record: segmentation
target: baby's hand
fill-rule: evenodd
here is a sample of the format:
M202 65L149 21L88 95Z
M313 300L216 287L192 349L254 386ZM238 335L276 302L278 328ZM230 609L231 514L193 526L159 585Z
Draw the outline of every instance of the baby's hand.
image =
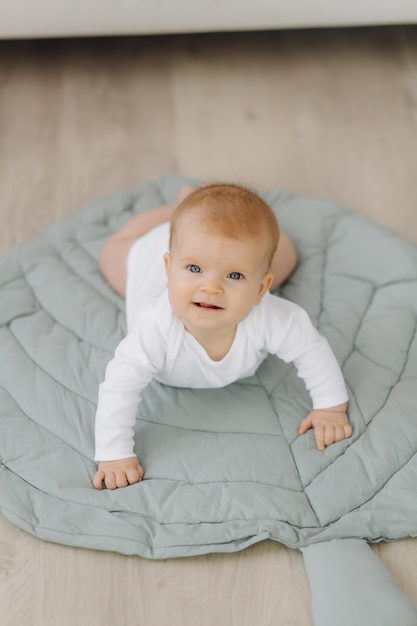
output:
M129 484L134 484L141 481L145 472L138 461L137 457L130 457L125 459L110 461L103 461L99 463L97 472L94 477L93 484L96 489L103 490L103 480L107 489L114 489L127 486Z
M316 443L318 450L324 450L326 446L338 441L351 437L352 433L352 428L349 422L346 410L348 405L343 404L331 408L312 411L301 423L299 430L299 434L301 435L308 431L310 428L314 428Z

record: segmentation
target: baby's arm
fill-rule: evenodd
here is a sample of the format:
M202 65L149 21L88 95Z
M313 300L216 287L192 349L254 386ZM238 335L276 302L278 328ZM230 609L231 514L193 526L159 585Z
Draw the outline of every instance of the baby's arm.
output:
M317 342L299 358L295 360L299 375L304 381L313 401L313 410L301 423L299 429L299 435L306 433L310 428L314 429L316 443L318 450L324 450L326 446L352 436L352 430L347 413L347 400L347 393L340 367L327 341L317 333Z
M352 430L347 413L347 404L348 396L342 373L337 360L326 339L318 333L307 314L301 307L279 299L281 308L286 311L288 324L285 337L277 353L285 362L294 362L299 376L304 382L313 402L313 409L301 423L299 429L299 435L306 433L310 428L314 429L317 448L321 450L333 443L351 437Z
M347 402L330 408L313 410L300 424L299 435L305 434L310 428L314 429L316 443L318 450L324 450L326 446L352 436L352 428L349 422L347 412Z
M144 332L139 332L135 327L117 347L114 357L107 366L105 380L100 386L99 391L95 428L96 446L95 458L99 463L93 482L95 488L101 490L104 483L109 490L142 481L144 472L134 452L134 427L137 409L143 389L151 382L154 370L149 355L152 351L150 345L157 343L156 336L142 318L141 327Z

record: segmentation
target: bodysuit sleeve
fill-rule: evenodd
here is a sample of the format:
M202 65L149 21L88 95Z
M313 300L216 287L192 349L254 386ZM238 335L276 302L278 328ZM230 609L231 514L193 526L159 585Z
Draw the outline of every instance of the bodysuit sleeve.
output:
M105 381L99 386L98 403L95 422L95 438L96 442L95 461L117 460L134 456L134 427L137 409L142 392L162 366L164 358L164 344L157 327L152 321L145 318L140 321L140 333L137 325L133 327L117 347L113 358L106 368Z
M314 409L321 409L339 405L347 401L348 397L341 368L327 340L314 327L307 313L299 306L290 303L289 312L287 316L285 333L276 353L278 357L287 362L293 362L297 370L298 376L303 380L312 399Z

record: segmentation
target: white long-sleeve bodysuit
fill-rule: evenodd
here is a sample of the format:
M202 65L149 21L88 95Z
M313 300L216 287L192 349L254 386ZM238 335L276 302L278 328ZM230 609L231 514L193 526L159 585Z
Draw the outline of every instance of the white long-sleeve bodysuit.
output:
M102 461L126 458L134 455L133 427L142 391L153 378L162 383L176 387L205 388L223 387L239 379L252 375L268 354L274 354L286 362L294 362L299 376L303 379L312 399L314 409L327 408L346 402L348 398L340 367L327 341L315 329L305 311L296 304L267 293L262 300L238 326L233 344L227 355L220 361L212 361L205 350L187 330L173 312L169 303L162 257L167 248L169 225L163 223L135 243L129 256L126 303L128 324L128 334L118 346L113 359L108 365L104 382L100 385L96 422L96 461Z

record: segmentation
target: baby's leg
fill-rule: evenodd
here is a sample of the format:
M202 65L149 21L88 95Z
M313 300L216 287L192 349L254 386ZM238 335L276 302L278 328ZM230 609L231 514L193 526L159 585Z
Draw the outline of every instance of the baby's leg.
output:
M173 205L167 205L144 212L130 219L123 227L107 240L100 254L99 265L101 271L103 275L116 292L125 298L127 269L127 260L130 249L135 241L155 227L165 222L170 221L172 214L178 203L193 191L193 188L188 185L184 185L181 189L177 197L177 204Z
M127 260L130 249L134 242L153 228L162 223L170 220L173 211L175 207L169 205L145 212L134 217L127 222L123 227L107 240L101 252L99 262L99 267L103 275L115 291L124 298L125 296L127 271Z

